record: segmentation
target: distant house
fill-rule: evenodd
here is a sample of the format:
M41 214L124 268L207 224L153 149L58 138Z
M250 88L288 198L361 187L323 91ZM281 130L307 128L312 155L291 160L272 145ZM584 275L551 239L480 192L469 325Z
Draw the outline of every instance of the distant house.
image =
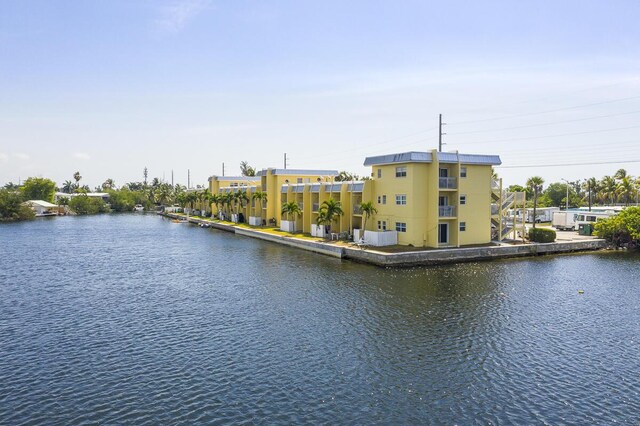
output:
M53 216L58 215L58 206L49 202L41 200L30 200L23 203L23 204L31 208L35 213L37 217L48 216Z
M81 195L85 195L91 198L100 198L107 203L109 202L109 193L98 192L78 193L72 193L56 192L54 198L57 203L61 198L65 198L70 199L73 197Z

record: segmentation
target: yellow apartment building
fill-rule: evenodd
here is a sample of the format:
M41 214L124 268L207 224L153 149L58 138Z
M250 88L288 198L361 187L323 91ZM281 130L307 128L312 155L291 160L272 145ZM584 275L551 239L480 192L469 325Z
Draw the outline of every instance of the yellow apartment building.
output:
M226 177L212 176L209 180L211 193L218 194L246 191L246 202L236 205L237 211L252 225L280 226L283 230L307 233L323 237L327 231L334 237L362 239L373 245L399 244L420 247L457 247L489 243L497 233L498 239L509 230L500 218L503 198L497 195L492 177L492 167L502 163L497 155L478 155L433 151L427 152L405 152L365 158L364 165L371 168L371 177L365 181L335 182L336 170L295 170L270 168L261 170L255 177ZM338 217L327 227L318 228L318 215L323 203L330 199L339 202L344 214ZM285 219L281 214L283 203L297 202L301 215ZM377 212L368 219L363 231L364 218L359 206L364 202L372 202ZM266 193L266 202L256 201L252 195L258 192ZM239 221L238 214L232 220ZM217 212L214 205L212 211Z
M396 231L398 244L420 247L456 247L489 243L491 239L492 199L492 166L501 164L499 157L494 155L477 155L433 151L429 152L407 152L366 158L363 165L372 167L373 201L377 211L370 231Z

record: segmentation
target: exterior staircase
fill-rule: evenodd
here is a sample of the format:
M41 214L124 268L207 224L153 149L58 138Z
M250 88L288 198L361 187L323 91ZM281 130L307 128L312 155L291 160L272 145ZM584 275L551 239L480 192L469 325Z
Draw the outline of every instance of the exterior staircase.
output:
M506 239L511 235L514 240L518 238L518 232L523 239L525 235L524 211L526 200L525 192L510 192L502 189L502 179L492 179L492 214L491 218L492 240L497 241L502 241ZM522 209L521 217L523 221L518 224L515 213L518 209Z

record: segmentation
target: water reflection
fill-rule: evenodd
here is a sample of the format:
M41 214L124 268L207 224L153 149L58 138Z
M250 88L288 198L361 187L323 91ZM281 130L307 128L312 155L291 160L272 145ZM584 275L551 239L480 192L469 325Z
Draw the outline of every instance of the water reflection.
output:
M87 218L66 218L0 227L0 378L0 422L9 424L101 422L170 423L180 422L297 423L604 423L633 421L638 412L638 340L640 291L634 279L638 255L621 253L569 256L405 269L382 269L304 252L219 231L176 224L152 216L116 215Z

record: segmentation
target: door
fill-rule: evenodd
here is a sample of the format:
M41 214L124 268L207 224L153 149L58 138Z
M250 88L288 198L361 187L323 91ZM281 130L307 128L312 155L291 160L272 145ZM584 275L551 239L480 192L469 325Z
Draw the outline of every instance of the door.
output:
M440 223L438 226L438 243L441 244L447 244L449 241L449 224L445 223Z

